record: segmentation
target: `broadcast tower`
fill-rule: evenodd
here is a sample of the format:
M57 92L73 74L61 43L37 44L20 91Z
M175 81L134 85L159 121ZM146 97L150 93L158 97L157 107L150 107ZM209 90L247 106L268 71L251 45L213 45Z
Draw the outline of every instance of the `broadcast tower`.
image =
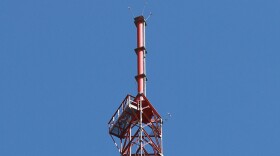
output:
M146 64L145 29L146 25L146 20L144 16L139 16L133 19L137 30L137 47L135 50L137 57L137 74L135 77L138 87L138 94L134 96L128 94L121 103L116 111L111 118L108 124L109 128L109 133L119 151L121 156L163 156L162 133L162 127L163 121L160 115L157 111L153 106L146 96L146 83L147 79L146 74Z

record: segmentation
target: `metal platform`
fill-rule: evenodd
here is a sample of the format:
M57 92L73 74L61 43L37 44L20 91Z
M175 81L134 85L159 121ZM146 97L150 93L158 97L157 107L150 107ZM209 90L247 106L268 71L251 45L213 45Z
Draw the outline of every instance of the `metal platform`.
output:
M124 133L127 131L132 121L136 119L135 118L133 115L137 110L137 103L134 102L135 97L131 96L132 95L127 95L117 110L112 117L108 124L109 124L109 133L119 138L123 138Z
M131 96L132 95L127 95L112 117L108 124L109 126L109 133L122 156L139 156L142 148L142 154L149 156L162 156L162 118L158 113L153 106L145 96L144 94L139 94L135 97Z

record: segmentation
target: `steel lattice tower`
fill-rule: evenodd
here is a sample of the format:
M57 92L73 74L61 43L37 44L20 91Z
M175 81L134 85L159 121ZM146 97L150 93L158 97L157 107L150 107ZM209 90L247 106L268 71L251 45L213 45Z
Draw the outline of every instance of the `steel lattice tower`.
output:
M135 76L138 86L138 94L134 96L128 94L122 102L108 123L109 127L109 133L119 151L122 156L163 156L162 135L162 125L163 121L160 115L149 101L146 96L146 65L145 60L146 56L145 39L145 33L146 21L143 16L139 16L133 19L137 29L137 47L135 50L137 57L137 73L139 73Z

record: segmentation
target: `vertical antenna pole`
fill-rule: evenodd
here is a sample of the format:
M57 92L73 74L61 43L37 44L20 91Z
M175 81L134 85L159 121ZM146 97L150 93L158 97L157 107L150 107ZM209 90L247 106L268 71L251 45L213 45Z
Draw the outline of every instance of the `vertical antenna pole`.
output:
M129 127L129 142L131 142L132 136L131 137L132 133L132 129L133 128ZM128 100L129 106L131 104L131 100L132 101L130 96L128 96ZM131 156L132 147L131 149L131 147L133 146L129 146L129 156Z
M145 65L145 55L146 51L145 46L145 28L146 24L145 19L143 16L139 16L135 18L134 17L134 22L137 28L137 47L135 50L135 51L137 55L137 69L138 73L136 77L135 76L138 86L138 94L146 94L146 75L145 70L146 72Z
M143 81L144 81L144 95L147 96L146 93L146 80L147 82L146 73L146 53L147 53L145 48L144 48L143 57L144 57L143 60L144 71L145 77ZM146 39L145 41L146 37L146 31L145 33L146 29L146 20L145 23L143 27L143 43L144 47L146 47Z
M141 100L139 101L140 105L140 122L139 120L140 132L139 138L140 146L140 156L143 156L143 118L142 120L143 112L142 101Z
M161 128L160 133L160 140L161 150L162 155L163 153L163 121L164 120L160 119L160 130Z
M146 78L145 59L146 50L145 47L145 25L146 27L145 19L143 16L139 16L135 18L134 17L134 22L137 28L137 47L135 50L135 51L137 55L137 69L138 75L135 77L137 81L138 87L138 94L142 94L146 95ZM138 124L139 124L140 131L139 132L140 156L143 156L143 132L142 113L143 113L142 102L143 98L141 96L139 103L139 109L140 113L139 115L140 119Z

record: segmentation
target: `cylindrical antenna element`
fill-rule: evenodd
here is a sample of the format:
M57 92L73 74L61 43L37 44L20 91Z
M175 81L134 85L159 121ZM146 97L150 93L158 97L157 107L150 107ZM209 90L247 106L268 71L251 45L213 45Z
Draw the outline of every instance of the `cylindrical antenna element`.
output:
M146 82L145 63L145 51L146 53L145 46L145 28L146 24L145 19L143 16L139 16L135 18L134 17L134 22L137 28L137 47L135 50L135 51L137 55L137 76L135 77L138 85L138 94L146 94Z

